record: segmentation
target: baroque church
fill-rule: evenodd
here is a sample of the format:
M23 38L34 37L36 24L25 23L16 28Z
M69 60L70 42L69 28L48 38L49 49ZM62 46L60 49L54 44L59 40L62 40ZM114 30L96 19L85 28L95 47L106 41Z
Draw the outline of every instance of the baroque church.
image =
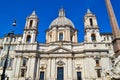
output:
M6 80L111 80L106 78L105 72L107 69L111 69L114 65L113 64L112 55L113 57L114 51L112 41L113 41L113 37L112 33L100 33L100 28L98 24L97 23L97 19L95 15L88 9L84 17L84 33L85 33L83 42L78 42L78 31L75 27L72 21L66 17L64 8L61 8L58 13L58 17L52 21L50 25L46 31L46 42L44 43L38 43L36 39L38 34L38 24L39 20L35 12L35 11L28 17L26 18L26 22L24 30L22 35L16 34L14 34L11 38L9 35L5 35L4 38L0 38L0 75L2 75L4 63L5 63L6 56L9 50L9 54L6 72L5 74Z

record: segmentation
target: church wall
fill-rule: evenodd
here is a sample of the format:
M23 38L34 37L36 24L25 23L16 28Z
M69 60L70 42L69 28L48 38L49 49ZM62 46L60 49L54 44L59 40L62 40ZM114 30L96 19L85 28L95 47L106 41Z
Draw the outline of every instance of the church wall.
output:
M102 67L102 69L103 71L107 69L110 69L111 68L110 64L111 66L111 62L109 58L107 57L102 57L101 59L101 63L100 63Z
M14 59L12 68L11 69L7 69L6 73L10 78L10 80L19 80L32 79L39 80L40 76L40 72L44 72L44 79L47 80L57 80L57 68L59 67L63 67L64 71L63 70L64 80L77 80L77 72L81 72L81 76L83 80L91 80L95 79L98 80L102 80L102 78L98 78L97 71L99 69L102 75L100 76L104 77L103 73L105 69L110 68L111 66L110 56L113 52L114 54L112 43L111 45L112 37L113 36L109 35L105 34L105 35L100 34L96 18L91 12L88 12L88 15L85 17L89 17L89 13L90 14L90 18L93 18L93 24L95 24L91 26L89 18L84 18L88 20L86 21L85 19L85 41L83 42L77 43L77 31L72 24L69 19L65 18L65 15L62 14L58 17L64 17L66 22L68 22L66 26L66 24L57 26L59 25L50 26L49 30L47 30L46 35L46 43L37 43L36 39L37 33L37 25L38 19L34 12L33 12L30 18L27 19L25 29L23 35L23 37L21 36L16 37L16 41L14 38L11 46L15 45L16 47L12 50L10 52L10 56ZM7 52L6 45L10 44L9 43L7 39L9 38L5 37L4 40L3 45L4 43L3 48L0 58L4 57ZM26 69L25 76L21 78L21 71L22 67ZM59 33L63 32L63 41L59 41ZM26 59L27 57L27 64L26 66L22 66L24 56ZM33 21L32 28L34 28L34 31L30 28L29 24L31 19L35 19ZM30 42L26 42L27 36L28 35L32 36ZM94 41L92 40L91 35L91 34L95 34L96 40ZM100 65L97 65L96 63L97 58L100 61ZM0 68L0 73L2 73L2 68ZM72 41L71 37L73 37ZM51 34L51 39L50 37ZM1 43L1 38L0 41Z
M20 76L20 71L21 61L21 57L16 57L14 65L15 65L14 70L15 68L14 72L14 76L15 78L19 78Z
M95 67L96 66L95 63L95 59L91 57L81 58L74 58L76 59L68 58L64 58L60 57L62 58L49 58L45 59L44 57L43 61L41 58L40 62L40 66L42 66L46 67L45 70L44 69L42 70L41 69L37 71L46 71L45 72L45 78L49 80L55 80L57 77L57 67L64 67L64 79L67 80L77 79L77 72L79 72L79 70L82 74L82 78L86 80L90 80L90 79L92 80L93 78L97 78L97 75ZM106 67L107 68L109 64L108 62L108 64L104 64L105 63L110 61L105 59L107 58L103 59L101 58L100 65L101 63L102 68ZM59 65L56 63L60 60L62 61L66 64L62 65ZM103 63L102 60L103 60L105 62ZM38 78L40 74L38 73L39 74L38 76Z

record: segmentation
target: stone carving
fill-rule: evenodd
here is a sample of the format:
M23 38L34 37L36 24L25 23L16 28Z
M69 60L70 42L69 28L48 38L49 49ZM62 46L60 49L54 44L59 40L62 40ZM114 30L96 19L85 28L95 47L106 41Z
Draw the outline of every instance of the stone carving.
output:
M60 59L57 63L57 65L61 66L66 64L62 61Z
M41 64L40 69L42 70L46 69L46 65L45 64Z
M104 74L106 75L104 76L109 76L112 80L116 79L115 80L117 79L120 80L120 55L119 57L115 59L115 61L114 66L110 69L106 70Z

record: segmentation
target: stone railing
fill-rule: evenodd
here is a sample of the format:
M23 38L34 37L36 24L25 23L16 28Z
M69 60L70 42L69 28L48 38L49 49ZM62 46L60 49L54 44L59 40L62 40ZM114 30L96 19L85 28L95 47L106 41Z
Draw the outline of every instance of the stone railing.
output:
M29 44L20 44L16 46L16 51L18 51L23 50L21 51L27 50L25 51L37 50L37 44L31 44L33 43Z

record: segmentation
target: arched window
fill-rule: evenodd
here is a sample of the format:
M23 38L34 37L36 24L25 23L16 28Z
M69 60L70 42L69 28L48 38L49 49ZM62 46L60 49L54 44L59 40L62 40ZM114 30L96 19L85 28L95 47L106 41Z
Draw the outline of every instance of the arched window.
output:
M27 37L27 40L25 41L30 42L31 40L31 36L29 34Z
M59 36L59 40L62 41L63 39L63 33L60 33Z
M92 18L88 19L90 20L90 26L93 26L93 22Z
M91 36L91 40L94 41L96 41L96 37L95 34L92 34Z
M31 29L33 22L33 20L30 20L29 28L30 27Z

